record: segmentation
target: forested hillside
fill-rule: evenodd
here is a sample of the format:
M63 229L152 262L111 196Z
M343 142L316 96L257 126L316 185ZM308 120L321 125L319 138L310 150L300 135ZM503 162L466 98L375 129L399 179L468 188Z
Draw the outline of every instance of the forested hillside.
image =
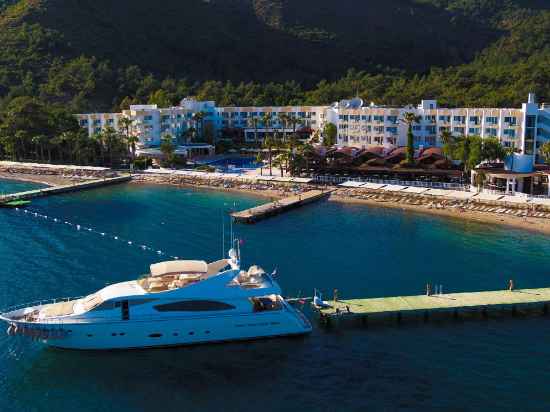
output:
M532 89L543 98L550 97L550 4L543 0L341 0L165 0L160 3L138 0L0 0L0 110L16 96L33 96L48 104L57 105L71 111L101 111L117 109L132 102L172 104L188 94L217 100L221 104L249 104L326 103L358 93L367 100L394 104L413 103L424 97L436 97L445 104L518 105Z

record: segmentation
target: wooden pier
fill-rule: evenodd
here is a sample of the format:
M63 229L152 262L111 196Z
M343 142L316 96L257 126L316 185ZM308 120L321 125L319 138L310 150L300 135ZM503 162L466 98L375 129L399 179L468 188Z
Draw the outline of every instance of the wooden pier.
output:
M333 190L312 190L310 191L278 200L242 211L232 213L231 215L237 222L248 223L254 223L261 220L313 202L324 198L330 195Z
M9 194L0 196L0 203L5 203L17 200L27 200L35 198L83 190L95 188L103 186L127 182L131 180L131 176L126 175L124 176L120 176L108 178L96 179L73 184L56 186Z
M417 321L426 322L430 320L484 318L533 313L548 315L550 304L550 288L510 290L463 293L453 293L438 295L399 296L395 297L341 300L325 302L330 306L322 308L313 307L319 316L321 324L332 326L349 324L368 325L380 323L385 324L395 324L407 321Z

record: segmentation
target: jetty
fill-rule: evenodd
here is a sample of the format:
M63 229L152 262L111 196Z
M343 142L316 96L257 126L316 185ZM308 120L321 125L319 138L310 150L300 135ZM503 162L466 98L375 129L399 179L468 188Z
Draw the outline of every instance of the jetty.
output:
M311 190L306 192L288 197L265 204L238 212L230 213L236 222L248 223L250 224L282 213L322 199L328 197L333 190Z
M0 196L0 204L4 204L9 202L25 200L29 200L34 198L47 196L90 189L115 184L122 183L130 181L132 177L128 174L123 176L111 177L107 178L97 179L65 185L61 185L44 188L9 194Z
M550 304L550 287L539 289L525 289L443 294L437 295L426 295L357 299L348 299L324 302L328 305L322 308L312 305L322 325L331 326L353 324L365 326L378 323L387 324L396 324L407 321L415 321L426 322L430 320L484 318L523 314L536 314L547 315Z

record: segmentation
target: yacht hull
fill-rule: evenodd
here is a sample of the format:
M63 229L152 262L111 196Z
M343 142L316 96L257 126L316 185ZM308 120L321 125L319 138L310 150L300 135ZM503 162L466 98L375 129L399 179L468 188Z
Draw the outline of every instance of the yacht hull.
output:
M55 325L65 332L62 338L56 337L51 338L39 336L39 340L52 347L67 349L102 350L161 347L213 343L306 334L312 331L311 324L302 314L293 309L288 309L282 311L221 316L147 320L118 320L109 322L93 323L82 322L72 323L68 320L61 325ZM53 324L45 324L42 326L51 328Z

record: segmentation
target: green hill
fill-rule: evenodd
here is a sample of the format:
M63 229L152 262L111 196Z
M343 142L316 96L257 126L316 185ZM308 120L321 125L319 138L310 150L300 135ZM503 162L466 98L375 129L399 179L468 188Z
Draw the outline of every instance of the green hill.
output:
M513 103L526 88L533 87L542 95L546 94L548 75L549 4L542 0L347 0L337 2L325 0L166 0L158 3L140 0L0 0L0 99L0 105L20 95L39 96L47 102L64 104L72 110L108 110L124 102L150 100L174 102L185 94L192 93L226 103L286 103L296 101L326 102L333 98L347 97L358 91L366 98L395 103L415 101L420 96L433 95L454 105L475 102Z

